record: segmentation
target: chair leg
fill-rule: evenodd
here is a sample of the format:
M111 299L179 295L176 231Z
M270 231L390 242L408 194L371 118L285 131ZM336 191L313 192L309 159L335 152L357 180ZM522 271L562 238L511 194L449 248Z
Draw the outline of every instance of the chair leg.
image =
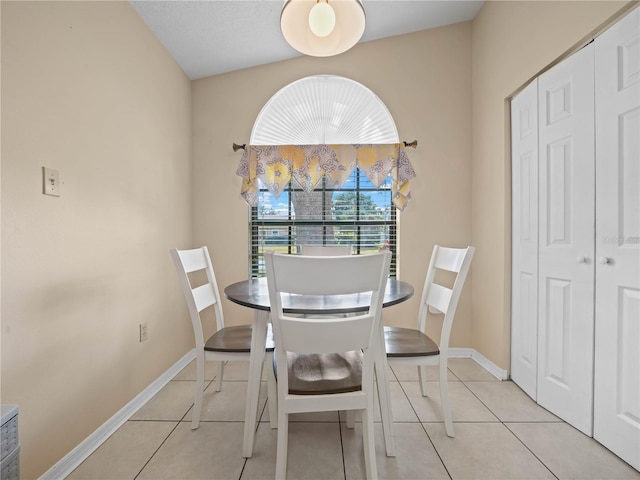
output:
M217 377L215 383L215 390L216 392L220 392L222 388L223 379L224 371L224 366L225 362L220 360L219 364Z
M396 457L393 423L393 419L391 409L389 386L386 358L380 359L378 354L375 367L375 388L377 388L379 406L380 410L386 454L389 457ZM384 343L379 351L384 352Z
M278 425L278 412L277 389L277 382L275 377L273 361L273 352L266 352L265 362L263 368L266 368L267 379L268 405L270 424L271 429L276 429Z
M440 392L441 402L446 432L449 437L454 437L454 432L452 420L452 414L449 401L448 390L447 363L441 359L439 376Z
M426 389L426 368L424 365L420 365L417 367L418 371L418 375L420 386L422 396L425 397L427 396Z
M287 464L288 434L288 414L279 409L278 414L277 450L276 461L276 471L275 476L276 480L285 480L286 476Z
M370 408L362 411L362 422L363 440L365 463L365 471L367 479L375 480L378 478L377 474L377 470L375 450L374 427L372 415L373 407L373 403L371 400L370 404ZM349 412L356 412L352 410Z
M427 396L427 370L425 366L423 365L418 365L418 381L420 384L420 392L424 398Z
M198 428L200 419L203 400L204 380L204 352L196 354L196 382L194 398L194 406L192 414L192 418L191 429L193 430Z

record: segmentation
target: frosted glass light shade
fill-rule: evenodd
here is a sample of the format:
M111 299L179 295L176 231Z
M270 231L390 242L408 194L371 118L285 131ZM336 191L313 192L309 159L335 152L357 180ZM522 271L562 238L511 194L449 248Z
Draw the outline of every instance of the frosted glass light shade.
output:
M321 57L337 55L346 51L355 45L363 35L365 26L365 12L360 0L328 0L329 6L335 14L335 27L325 36L315 35L309 25L311 10L317 5L324 9L317 0L286 0L281 13L281 30L286 41L295 49L306 55Z
M313 34L319 37L326 37L335 29L335 13L333 9L329 4L328 1L324 1L320 0L310 11L308 19L310 28Z

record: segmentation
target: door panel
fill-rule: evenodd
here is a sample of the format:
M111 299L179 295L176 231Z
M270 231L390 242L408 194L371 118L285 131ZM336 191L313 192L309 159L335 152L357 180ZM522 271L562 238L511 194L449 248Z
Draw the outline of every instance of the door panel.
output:
M545 355L541 358L544 371L544 378L567 391L570 387L570 358L568 354L571 347L571 317L572 283L568 280L546 277L546 283L547 310L543 318L546 323L545 328L546 334L545 343Z
M640 470L640 146L640 10L636 9L596 39L596 110L597 114L596 163L596 263L595 358L594 437L600 442L636 468Z
M540 190L539 225L538 373L537 384L537 402L588 435L592 435L594 295L594 161L594 119L593 45L589 45L541 76L538 83L539 95L539 186Z
M512 155L512 299L511 322L511 377L532 399L536 400L537 354L538 278L537 274L538 238L538 132L537 80L535 80L511 101Z

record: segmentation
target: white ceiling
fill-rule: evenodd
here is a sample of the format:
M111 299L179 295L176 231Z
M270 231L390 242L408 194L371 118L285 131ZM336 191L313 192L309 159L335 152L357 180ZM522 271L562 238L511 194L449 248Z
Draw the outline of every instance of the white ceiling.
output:
M293 58L302 55L286 43L280 30L279 21L283 0L129 0L132 6L182 68L190 79L194 79ZM442 0L363 0L367 22L362 42L428 29L473 19L482 5L483 1Z

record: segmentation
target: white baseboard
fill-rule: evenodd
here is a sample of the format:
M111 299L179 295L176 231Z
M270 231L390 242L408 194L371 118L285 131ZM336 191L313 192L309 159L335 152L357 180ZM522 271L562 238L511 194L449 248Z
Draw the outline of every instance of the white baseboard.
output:
M472 348L449 348L449 358L470 358L490 373L500 380L508 380L508 371L499 367L474 349Z
M75 469L135 413L170 381L187 365L195 358L195 348L184 356L112 417L57 463L41 476L39 480L57 480L67 477Z

